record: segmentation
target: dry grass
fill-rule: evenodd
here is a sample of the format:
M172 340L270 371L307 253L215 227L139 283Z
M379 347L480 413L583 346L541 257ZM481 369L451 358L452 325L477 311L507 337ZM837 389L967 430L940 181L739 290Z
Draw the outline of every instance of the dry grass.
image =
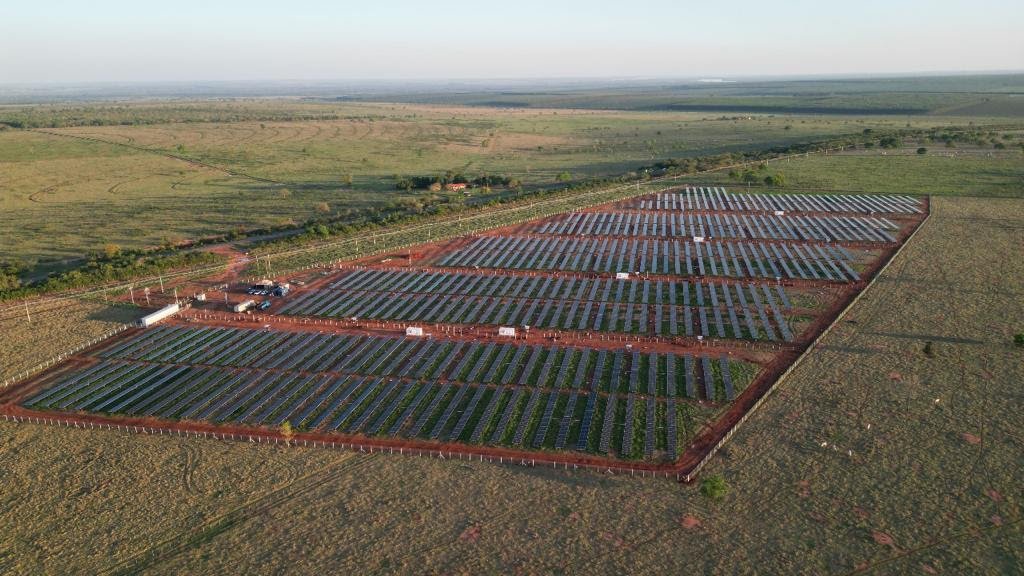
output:
M855 321L837 329L715 459L707 472L723 474L731 489L722 503L710 504L694 486L624 477L403 457L355 456L319 449L293 449L24 425L0 424L0 481L5 487L0 529L0 570L12 573L97 572L111 568L148 573L650 573L930 573L1020 573L1024 567L1020 482L1024 459L1019 384L1024 378L1022 355L1008 341L1024 320L1024 260L1010 257L1024 245L1024 201L939 198L931 221L848 317ZM923 342L934 341L935 358L923 356Z
M121 324L134 321L144 314L139 309L123 306L112 306L97 302L72 300L51 302L45 304L31 303L27 316L21 303L7 303L0 315L0 332L3 336L3 344L0 348L0 382L115 329Z
M860 132L865 128L922 127L954 123L948 118L754 116L744 120L724 119L699 113L547 110L518 110L397 104L301 103L290 99L253 102L179 102L172 108L142 103L129 104L115 113L126 116L212 120L140 125L87 126L31 132L15 130L0 131L0 236L14 240L0 245L0 259L63 259L77 257L110 241L131 248L224 233L239 227L257 228L304 221L320 215L316 206L326 202L334 213L378 207L397 200L424 199L422 194L395 191L394 175L441 174L450 169L474 176L486 173L515 176L527 190L554 184L562 171L578 179L620 174L668 158L767 148ZM338 119L246 120L254 112L276 117L293 113L336 115ZM85 108L78 114L87 118L112 113L107 108ZM226 121L235 112L242 120ZM495 189L489 198L505 192Z

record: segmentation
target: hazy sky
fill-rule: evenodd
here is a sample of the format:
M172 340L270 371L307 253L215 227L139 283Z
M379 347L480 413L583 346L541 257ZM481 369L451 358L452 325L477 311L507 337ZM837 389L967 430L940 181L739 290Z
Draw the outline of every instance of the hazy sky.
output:
M388 0L344 1L178 0L174 2L11 0L0 13L0 83L111 81L333 79L400 79L775 75L884 73L1024 69L1024 0L889 0L885 1L777 0L630 1L624 2L537 0L416 1Z

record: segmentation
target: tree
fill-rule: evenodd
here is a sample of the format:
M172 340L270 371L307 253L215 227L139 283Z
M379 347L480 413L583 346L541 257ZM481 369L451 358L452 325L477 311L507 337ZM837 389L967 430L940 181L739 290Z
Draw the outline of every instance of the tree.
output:
M764 178L764 183L768 186L781 187L785 185L785 179L781 172L773 175L769 175Z
M703 479L701 483L700 490L703 495L713 501L717 502L722 500L728 492L728 486L723 476L719 475L712 475Z
M918 155L925 155L927 152L927 148L923 147L919 147L916 152L917 152Z
M742 181L749 184L756 183L760 181L760 179L757 174L750 170L747 170L743 172Z
M888 149L892 149L899 148L902 143L897 137L893 136L887 136L880 139L879 144L881 148Z
M325 202L320 202L315 207L318 212L325 213L329 213L331 210L329 205Z
M104 255L107 259L111 259L119 255L121 251L120 247L117 244L109 243L104 245L103 250Z
M342 183L347 186L351 187L353 183L353 176L350 174L344 174L342 177Z
M1018 347L1024 348L1024 333L1016 333L1013 338L1014 345Z
M280 432L284 438L286 443L290 443L294 435L294 431L292 426L289 421L286 421L280 425Z

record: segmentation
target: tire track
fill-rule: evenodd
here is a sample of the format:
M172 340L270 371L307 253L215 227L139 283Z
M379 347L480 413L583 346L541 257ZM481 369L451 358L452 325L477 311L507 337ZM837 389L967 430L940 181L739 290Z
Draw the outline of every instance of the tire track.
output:
M49 194L55 191L59 188L72 184L73 180L68 180L63 182L49 186L30 195L29 200L34 203L45 204L43 200L39 199L40 195Z
M246 178L258 182L282 185L297 185L297 183L280 181L258 176L208 163L203 161L160 150L137 145L115 142L95 137L61 133L39 129L33 129L32 132L61 137L126 148L138 151L162 156L166 158L183 162L195 167L200 167L220 172L229 176ZM30 200L35 201L31 195Z
M375 455L364 455L360 459L358 453L348 453L333 464L338 466L324 474L318 470L297 478L283 486L223 514L210 519L196 527L174 535L100 571L98 573L120 575L137 574L168 560L189 549L200 546L221 534L271 510L316 490L326 484L343 478L353 472L365 467L375 460Z
M185 462L183 474L183 483L187 491L191 493L196 492L193 476L199 462L199 454L195 447L189 443L185 443L183 447Z

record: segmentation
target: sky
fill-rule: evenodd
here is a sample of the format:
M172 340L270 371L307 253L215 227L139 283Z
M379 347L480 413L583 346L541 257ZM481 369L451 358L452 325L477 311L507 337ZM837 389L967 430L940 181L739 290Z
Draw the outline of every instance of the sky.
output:
M1018 71L1024 69L1024 3L1019 0L870 0L853 2L828 0L634 1L573 0L435 1L374 0L352 1L177 0L172 2L90 0L64 1L9 2L0 13L0 84L115 82L403 79L603 78L646 77L685 78L744 76L842 75L985 71Z

